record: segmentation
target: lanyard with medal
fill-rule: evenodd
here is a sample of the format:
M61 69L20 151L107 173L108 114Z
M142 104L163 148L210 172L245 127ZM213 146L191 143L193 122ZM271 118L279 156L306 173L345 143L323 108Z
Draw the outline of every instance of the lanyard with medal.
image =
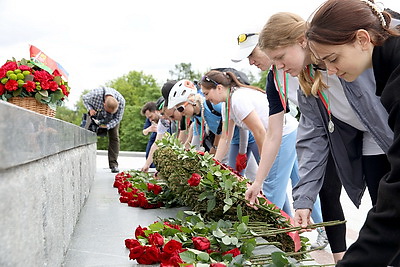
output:
M329 98L327 94L323 91L319 90L318 93L319 97L324 105L327 111L329 119L328 126L328 131L331 133L335 132L334 131L334 124L332 120L331 111L330 107ZM312 81L314 81L314 70L312 67L312 65L308 65L307 67L309 75Z
M284 74L283 81L283 86L282 84L279 80L278 75L278 70L276 66L277 65L272 66L274 67L273 71L275 83L278 88L277 88L282 105L285 114L286 112L288 98L287 87L289 78L289 74L287 72L283 71L283 76ZM285 125L286 123L286 117L283 118L285 118L284 123Z

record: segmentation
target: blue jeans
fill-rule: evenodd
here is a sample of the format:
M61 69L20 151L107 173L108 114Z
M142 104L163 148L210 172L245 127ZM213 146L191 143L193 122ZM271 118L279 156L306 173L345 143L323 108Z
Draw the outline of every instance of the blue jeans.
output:
M292 186L293 188L299 180L297 155L295 147L296 143L297 130L294 131L283 136L279 151L268 175L263 184L263 192L266 197L269 200L284 211L289 215L292 216L291 207L291 202L290 202L286 192L289 179L290 177ZM311 216L315 224L323 221L321 213L320 201L318 197L315 203Z

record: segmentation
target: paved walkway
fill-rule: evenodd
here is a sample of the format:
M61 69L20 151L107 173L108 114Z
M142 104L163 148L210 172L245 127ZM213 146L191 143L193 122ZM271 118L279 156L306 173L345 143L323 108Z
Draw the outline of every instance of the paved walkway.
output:
M107 154L103 151L98 151L97 160L97 170L94 182L86 204L82 210L63 265L65 267L84 267L127 266L145 266L143 265L137 265L135 261L129 260L129 251L125 248L124 239L134 237L134 231L138 225L146 226L154 222L159 217L173 217L179 209L156 209L146 210L138 208L133 208L119 202L119 195L116 189L112 187L115 175L111 173L108 167ZM367 213L370 207L368 195L364 196L362 204L358 211L347 197L347 194L342 194L342 201L346 217L348 221L347 228L348 245L355 241L358 235L358 232L364 221ZM127 152L121 152L119 160L120 170L139 169L145 162L143 153ZM324 250L312 253L312 255L319 264L324 264L333 263L329 248L329 246ZM314 231L305 235L313 242L316 238L316 232Z

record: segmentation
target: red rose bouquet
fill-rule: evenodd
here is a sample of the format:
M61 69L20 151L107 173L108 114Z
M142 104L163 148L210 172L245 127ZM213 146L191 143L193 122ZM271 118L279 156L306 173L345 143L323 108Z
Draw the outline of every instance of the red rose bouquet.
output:
M257 245L255 238L249 238L248 234L251 233L246 228L246 224L238 222L234 224L226 221L212 222L207 222L203 220L202 216L193 212L180 212L176 219L165 219L155 222L147 227L138 226L135 231L135 238L125 239L125 245L129 252L130 259L135 260L140 264L158 264L165 267L196 266L226 266L234 260L239 266L246 262L248 263L251 258L253 250Z
M0 99L7 101L10 97L34 97L39 102L47 105L55 111L56 106L61 106L68 95L69 95L70 89L67 82L63 80L60 73L56 70L52 73L50 73L42 68L45 67L40 63L24 59L18 61L14 60L8 60L5 64L0 67Z
M166 185L165 181L155 178L151 174L133 170L119 173L115 176L114 187L117 188L120 195L119 199L121 203L126 203L132 207L140 207L146 209L158 208L163 206L170 207L178 206L178 199L175 195Z

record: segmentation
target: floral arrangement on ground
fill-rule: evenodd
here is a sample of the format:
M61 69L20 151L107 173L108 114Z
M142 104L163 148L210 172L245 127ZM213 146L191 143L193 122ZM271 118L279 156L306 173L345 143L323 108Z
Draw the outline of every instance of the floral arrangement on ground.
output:
M69 95L70 89L67 82L62 79L58 69L51 73L44 69L49 69L41 63L30 60L22 59L18 61L13 58L0 67L0 99L7 101L12 97L34 97L39 102L47 105L54 110L55 110L57 106L61 106L68 95Z
M168 136L157 142L158 148L154 154L154 159L158 172L154 178L151 174L134 171L117 174L114 184L121 196L120 201L134 207L151 208L179 206L185 206L191 209L186 218L181 214L177 214L177 219L162 219L147 227L138 227L135 232L136 239L127 239L126 245L130 252L130 258L145 264L161 263L161 266L203 266L200 264L222 264L213 266L237 266L274 264L270 266L290 266L287 256L300 261L306 259L308 251L307 246L308 239L299 235L296 231L301 229L292 226L290 217L260 194L258 210L253 209L247 205L244 195L249 184L248 180L236 173L232 169L217 161L208 153L197 152L193 149L186 150L175 136ZM282 252L258 255L254 255L254 249L258 246L270 244L277 248ZM341 222L330 222L309 226L312 228L343 223ZM175 244L176 249L170 250L171 244ZM169 262L168 258L174 258L173 263ZM150 255L157 255L151 259ZM206 245L200 246L198 242Z

